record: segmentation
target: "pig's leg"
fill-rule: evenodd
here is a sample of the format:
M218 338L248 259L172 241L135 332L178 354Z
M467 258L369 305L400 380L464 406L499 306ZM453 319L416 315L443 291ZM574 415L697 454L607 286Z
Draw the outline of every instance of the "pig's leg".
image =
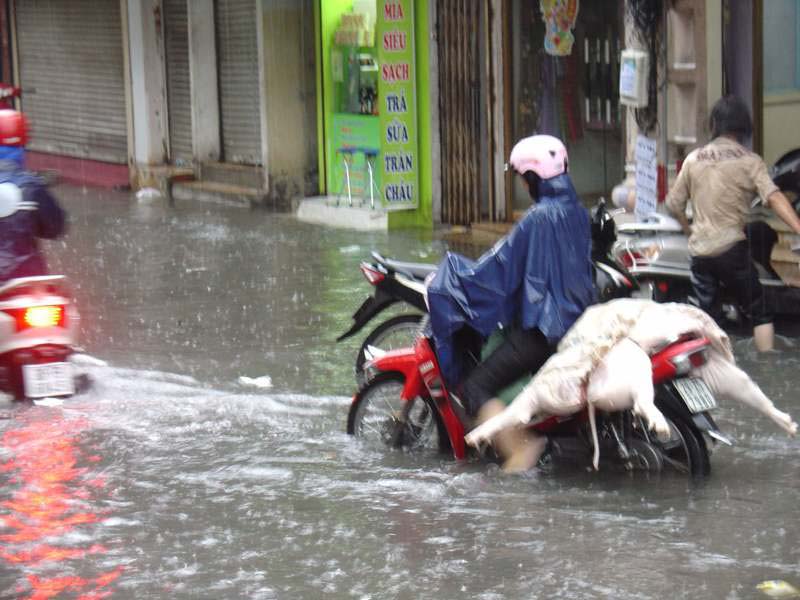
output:
M663 415L655 406L652 379L652 365L649 357L640 346L626 338L617 343L609 352L592 375L587 390L587 399L596 409L611 412L631 409L635 415L642 416L651 430L655 430L660 437L668 437L670 433L669 425Z
M529 384L508 407L488 419L465 436L466 443L477 448L483 443L490 442L500 431L510 428L518 428L528 423L538 408L538 403L535 388Z
M766 415L790 435L796 435L798 427L790 415L776 408L773 403L746 373L732 363L711 352L708 362L696 370L697 374L706 382L716 397L733 399L748 405Z

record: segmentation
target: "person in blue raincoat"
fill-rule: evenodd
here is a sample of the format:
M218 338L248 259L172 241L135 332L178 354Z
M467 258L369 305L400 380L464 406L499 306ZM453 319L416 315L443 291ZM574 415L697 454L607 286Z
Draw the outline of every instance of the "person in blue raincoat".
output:
M468 416L482 420L481 408L501 390L525 375L535 373L554 351L556 344L587 307L595 301L591 259L591 237L588 211L581 204L568 173L568 154L562 142L553 136L537 135L519 140L512 150L508 166L524 179L534 204L503 240L475 261L454 253L447 253L427 288L432 336L443 375L451 389L459 386L461 399ZM503 342L482 362L468 371L465 349L483 341L501 326L507 330Z
M56 238L64 233L66 226L65 214L42 180L24 169L24 148L27 138L27 122L23 114L10 109L0 109L0 284L12 278L47 274L48 270L37 238Z

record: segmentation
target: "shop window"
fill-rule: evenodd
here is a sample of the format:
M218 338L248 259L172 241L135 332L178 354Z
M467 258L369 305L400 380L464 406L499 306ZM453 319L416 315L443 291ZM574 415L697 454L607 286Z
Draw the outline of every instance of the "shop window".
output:
M764 19L764 90L766 94L800 93L800 0L770 0L763 3Z
M622 115L618 95L619 62L622 45L622 17L620 5L610 11L611 3L601 0L585 0L581 2L560 2L512 0L510 10L512 106L510 116L514 141L535 133L555 135L565 141L570 155L570 171L577 190L585 202L590 203L600 196L607 196L610 189L622 179L624 170L624 143L622 137ZM512 193L514 210L519 211L530 207L530 198L516 177Z

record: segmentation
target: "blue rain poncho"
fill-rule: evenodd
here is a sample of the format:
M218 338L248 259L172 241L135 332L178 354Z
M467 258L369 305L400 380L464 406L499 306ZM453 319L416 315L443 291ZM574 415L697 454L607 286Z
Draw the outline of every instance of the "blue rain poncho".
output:
M0 212L0 284L12 278L47 274L47 268L44 258L36 238L56 238L64 233L66 226L65 214L54 197L49 193L42 180L22 168L24 153L17 152L20 148L0 146Z
M454 253L447 253L428 288L431 330L443 376L450 385L460 382L462 373L462 350L454 346L454 336L462 327L469 326L485 339L498 328L513 325L528 329L538 328L554 345L595 299L591 262L591 238L588 212L580 203L569 176L564 174L539 183L538 201L513 228L510 233L476 261Z

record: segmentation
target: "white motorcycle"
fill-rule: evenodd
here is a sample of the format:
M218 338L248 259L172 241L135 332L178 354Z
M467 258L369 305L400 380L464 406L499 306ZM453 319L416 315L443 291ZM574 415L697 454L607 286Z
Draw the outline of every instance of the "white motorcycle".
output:
M71 396L82 386L81 379L76 380L73 364L68 360L75 351L80 316L67 288L65 277L59 275L13 278L0 286L0 390L10 394L17 400Z
M617 222L618 237L610 253L637 281L639 288L634 294L660 302L673 301L685 302L691 293L690 272L690 261L687 238L676 220L664 214L656 213L641 220L629 222ZM777 235L764 221L756 221L748 226L748 236L751 240L751 253L772 312L778 315L800 316L800 289L784 282L771 266L769 260ZM800 208L800 150L795 150L782 157L774 166L771 174L775 182L793 201L796 211ZM729 299L723 298L723 306L729 318L738 321L738 310ZM791 250L799 251L793 245Z

